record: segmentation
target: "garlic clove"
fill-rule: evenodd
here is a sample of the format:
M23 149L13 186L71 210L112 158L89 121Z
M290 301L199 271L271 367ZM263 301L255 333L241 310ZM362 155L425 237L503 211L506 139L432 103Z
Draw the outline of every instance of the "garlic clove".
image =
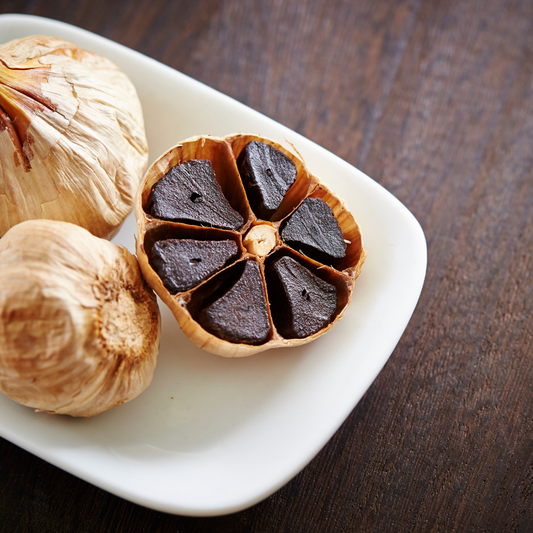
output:
M285 154L266 143L257 141L251 141L244 148L238 160L239 170L252 209L257 217L268 221L279 208L288 190L296 179L297 173L295 164Z
M282 239L286 244L312 258L325 264L333 265L337 264L345 257L347 244L344 240L342 231L337 220L334 215L332 210L325 201L319 198L306 198L283 224L280 234Z
M157 272L166 288L173 294L191 289L217 272L238 254L238 247L233 240L210 241L190 239L166 239L155 242L150 260L153 269Z
M151 206L150 213L153 217L159 219L213 227L224 229L237 230L243 225L243 217L233 209L225 197L217 181L213 167L209 160L194 160L173 166L167 174L154 185L149 200Z
M290 256L283 256L270 263L267 272L267 282L269 293L269 299L274 323L281 335L286 338L304 338L316 333L325 327L333 320L337 305L337 298L335 286L319 278Z
M263 277L259 263L253 260L248 260L233 270L241 270L229 288L223 286L212 294L197 316L198 323L216 336L234 343L244 343L252 345L265 343L271 335L271 325ZM210 298L215 301L209 302Z
M91 416L128 401L140 394L151 382L157 360L160 332L160 318L155 296L143 280L136 259L125 249L93 236L84 229L68 223L44 220L22 222L10 230L0 241L0 390L10 398L22 404L47 412L84 417Z

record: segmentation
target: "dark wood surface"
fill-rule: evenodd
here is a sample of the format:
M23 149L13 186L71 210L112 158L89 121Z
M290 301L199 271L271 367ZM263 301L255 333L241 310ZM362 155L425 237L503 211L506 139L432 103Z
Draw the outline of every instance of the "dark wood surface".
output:
M201 81L288 126L360 168L400 199L420 221L428 242L428 269L424 290L410 324L383 371L331 441L301 473L271 497L247 510L226 517L192 518L168 515L129 503L56 468L9 443L0 440L0 532L319 532L533 532L533 30L533 3L529 0L303 0L299 1L177 0L1 1L1 12L29 13L65 21L127 45Z

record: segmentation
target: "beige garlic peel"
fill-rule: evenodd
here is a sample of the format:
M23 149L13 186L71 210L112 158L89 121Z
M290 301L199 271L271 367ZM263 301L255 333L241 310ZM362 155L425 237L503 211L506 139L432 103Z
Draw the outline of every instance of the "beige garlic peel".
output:
M105 240L94 237L84 229L69 223L44 220L25 221L12 228L0 240L0 382L0 390L10 398L24 405L52 413L89 417L133 399L150 384L157 361L160 332L160 318L155 296L142 279L136 258L125 249Z
M25 220L41 218L71 222L83 227L96 236L110 238L117 233L132 208L135 193L147 163L148 151L141 106L132 82L111 61L58 38L43 36L30 36L0 45L0 195L0 237L13 226Z

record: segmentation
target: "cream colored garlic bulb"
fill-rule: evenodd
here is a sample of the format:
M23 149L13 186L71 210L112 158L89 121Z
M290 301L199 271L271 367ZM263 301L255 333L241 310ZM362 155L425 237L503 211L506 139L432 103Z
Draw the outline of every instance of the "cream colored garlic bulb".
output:
M136 258L125 249L105 240L97 238L78 226L68 223L44 220L22 222L10 230L0 240L0 390L13 400L36 409L61 414L88 417L133 399L150 384L156 364L159 346L160 320L155 296L142 279Z
M132 82L111 61L58 38L43 36L32 36L11 41L0 46L0 184L0 237L12 226L25 220L42 218L72 222L85 228L96 236L110 238L117 233L122 223L131 210L135 193L147 163L148 153L141 106Z

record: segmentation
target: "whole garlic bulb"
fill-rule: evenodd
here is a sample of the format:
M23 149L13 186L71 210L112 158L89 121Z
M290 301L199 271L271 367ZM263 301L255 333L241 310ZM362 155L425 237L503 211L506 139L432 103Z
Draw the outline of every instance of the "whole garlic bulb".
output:
M142 278L136 259L130 252L108 241L94 237L87 231L73 224L46 220L25 221L12 228L0 240L0 381L0 390L12 399L24 405L52 413L88 417L133 399L150 384L157 361L160 331L160 317L155 297Z
M32 36L11 41L0 46L0 194L0 237L12 226L25 220L42 218L72 222L83 227L98 237L110 238L115 235L131 210L136 189L147 164L148 152L141 106L134 87L127 77L111 61L58 38L43 36Z

